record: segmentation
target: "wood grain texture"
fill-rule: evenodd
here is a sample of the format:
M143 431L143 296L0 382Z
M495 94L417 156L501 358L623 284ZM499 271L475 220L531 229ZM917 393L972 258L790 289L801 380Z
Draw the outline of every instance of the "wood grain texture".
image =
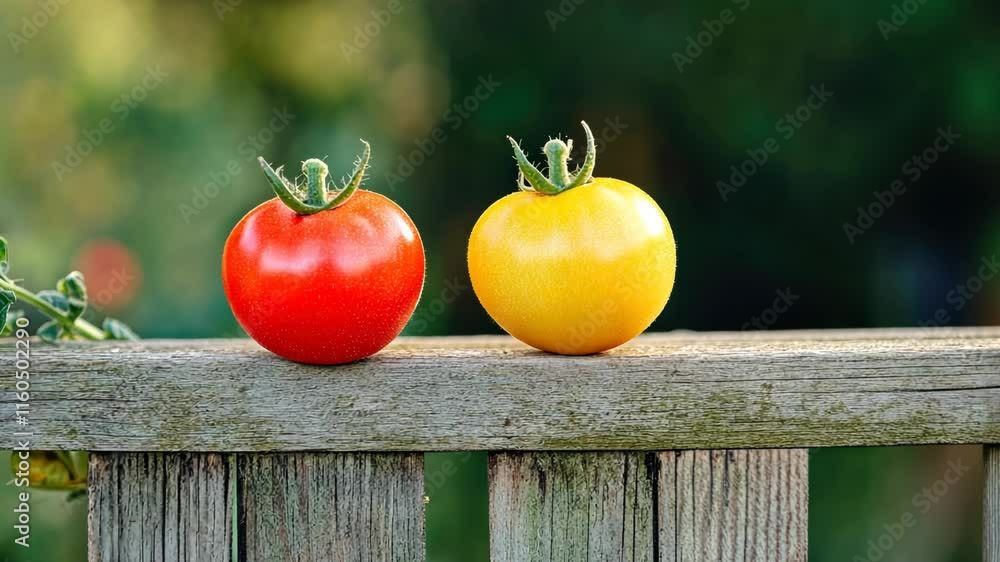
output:
M653 454L608 452L580 453L527 453L504 452L490 454L489 466L491 562L654 562L654 490Z
M985 478L984 493L984 562L1000 562L1000 445L995 444L984 446Z
M232 549L231 470L225 457L217 454L110 453L90 455L89 484L88 546L90 562L230 562Z
M802 562L808 558L808 450L728 450L664 452L659 454L658 502L659 562L743 561Z
M599 452L579 453L553 452L498 452L490 455L489 474L491 546L492 562L742 562L746 560L776 562L805 562L808 548L808 454L806 450L698 451L647 453Z
M534 351L506 337L402 339L369 360L337 367L305 366L284 361L246 340L206 340L39 344L32 356L32 423L38 448L116 451L345 451L540 450L636 450L761 448L1000 442L1000 329L932 329L648 335L604 355L568 358ZM10 377L0 379L0 404L15 401ZM0 419L6 436L16 432L14 417ZM1 342L0 354L9 353L10 342Z
M240 537L240 560L244 562L321 562L334 561L357 562L422 562L425 558L423 457L419 454L325 454L303 453L299 454L252 454L239 456L238 506Z

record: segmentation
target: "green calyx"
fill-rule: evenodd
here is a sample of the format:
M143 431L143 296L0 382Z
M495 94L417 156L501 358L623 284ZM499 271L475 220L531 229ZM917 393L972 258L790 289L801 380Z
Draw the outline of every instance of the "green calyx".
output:
M334 208L346 202L360 186L370 158L370 145L362 139L364 150L357 163L350 179L338 190L331 190L327 182L329 169L323 161L312 157L302 163L302 171L306 179L305 185L293 183L282 175L282 165L275 170L260 156L258 161L277 196L285 205L300 215L309 215Z
M549 167L549 177L547 178L528 160L518 143L511 136L507 137L513 147L519 170L519 185L523 190L534 191L548 195L554 195L587 183L591 180L596 161L596 146L592 132L586 122L581 121L587 140L586 156L583 164L571 174L568 167L572 145L572 140L565 142L560 139L549 140L544 147ZM527 185L523 184L526 179Z

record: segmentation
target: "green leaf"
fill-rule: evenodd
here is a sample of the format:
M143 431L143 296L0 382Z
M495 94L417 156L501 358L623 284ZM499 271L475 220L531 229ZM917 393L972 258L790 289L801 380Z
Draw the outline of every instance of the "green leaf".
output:
M0 276L6 276L9 270L8 253L8 244L5 238L0 237Z
M76 479L82 481L86 481L88 472L89 463L88 459L89 459L88 453L84 451L70 451L69 454L70 462L69 466Z
M102 327L106 333L107 339L116 340L140 340L139 336L133 332L131 328L122 322L112 318L105 318Z
M87 305L87 293L83 274L77 271L73 271L69 275L58 281L57 286L58 291L66 298L68 307L67 312L71 319L75 320L81 316L86 309Z
M19 310L15 311L11 311L7 310L5 321L3 326L0 330L0 337L8 336L16 331L16 320L24 316L24 312Z
M10 305L16 302L16 297L14 293L10 291L4 290L0 290L0 317L6 318Z
M36 334L38 336L44 341L51 343L55 343L63 333L63 327L58 321L53 320L46 323L39 328Z
M61 292L50 290L45 290L38 293L37 297L51 305L63 313L68 313L70 308L68 299Z

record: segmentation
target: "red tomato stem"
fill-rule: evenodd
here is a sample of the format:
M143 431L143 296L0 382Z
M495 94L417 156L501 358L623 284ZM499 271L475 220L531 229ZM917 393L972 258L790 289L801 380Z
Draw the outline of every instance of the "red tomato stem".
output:
M364 150L357 162L351 178L336 192L330 190L326 180L329 170L325 162L314 157L303 162L302 170L306 178L306 185L296 185L282 175L283 165L275 169L260 156L258 161L278 198L293 211L301 215L310 215L336 208L348 200L360 187L370 159L370 145L362 139Z
M319 207L327 204L327 188L326 179L329 173L328 167L322 160L311 158L302 163L302 170L306 177L306 203L312 206Z

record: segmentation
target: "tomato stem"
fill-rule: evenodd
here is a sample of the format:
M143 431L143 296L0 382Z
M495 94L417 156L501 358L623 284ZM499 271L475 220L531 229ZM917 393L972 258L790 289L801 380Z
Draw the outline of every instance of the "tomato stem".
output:
M314 206L321 206L327 203L327 193L326 178L329 172L327 165L319 159L312 158L303 162L302 169L307 181L306 190L307 204Z
M508 139L512 145L521 175L536 192L553 195L558 193L559 189L550 181L533 165L528 161L521 148L517 142L512 137L508 136Z
M364 150L355 167L351 179L342 186L338 192L331 191L328 187L326 179L329 172L327 165L321 160L312 158L303 162L302 170L307 179L304 186L292 183L282 175L282 166L275 169L260 156L258 160L277 197L287 206L299 215L309 215L335 208L346 202L360 186L370 160L371 146L362 139Z
M568 167L569 155L571 151L572 140L569 145L560 139L556 138L548 141L543 148L548 158L550 176L550 180L560 191L565 189L570 182L570 176Z
M587 141L587 145L584 162L574 173L574 177L566 189L570 189L582 185L591 181L596 162L596 145L594 137L590 128L584 121L580 121L585 131Z
M548 195L554 195L587 183L591 180L596 161L596 144L591 130L585 121L581 121L587 140L587 148L584 163L571 175L568 169L568 163L572 146L572 140L565 142L560 139L551 139L545 144L544 151L548 159L550 177L547 178L528 160L520 146L511 136L507 137L513 148L520 173L519 183L523 190L527 187L520 183L522 176L534 191Z

